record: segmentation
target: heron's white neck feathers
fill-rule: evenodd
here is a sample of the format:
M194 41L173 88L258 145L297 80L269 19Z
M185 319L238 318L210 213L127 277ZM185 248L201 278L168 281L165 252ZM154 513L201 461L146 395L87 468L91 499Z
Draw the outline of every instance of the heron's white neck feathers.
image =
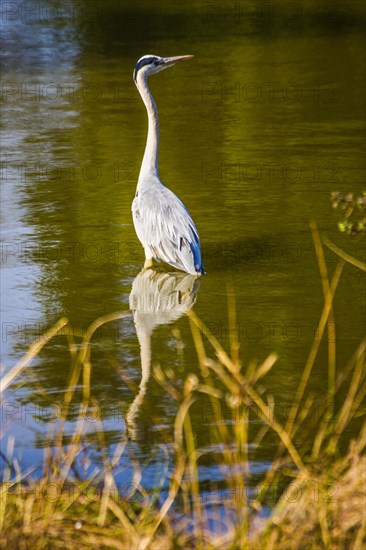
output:
M150 176L154 176L159 180L158 165L159 135L159 127L157 107L148 87L147 82L147 77L143 74L137 75L137 87L144 103L145 104L148 116L148 132L146 145L143 159L138 180L138 188L143 187L144 183Z

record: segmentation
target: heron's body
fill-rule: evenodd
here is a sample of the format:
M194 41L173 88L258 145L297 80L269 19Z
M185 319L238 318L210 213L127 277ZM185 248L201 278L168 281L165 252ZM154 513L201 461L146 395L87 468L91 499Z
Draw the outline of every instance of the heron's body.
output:
M138 237L144 248L146 261L145 266L150 267L153 261L162 261L177 269L196 275L200 275L204 273L201 256L200 243L196 227L188 211L179 198L160 181L158 169L159 125L156 105L147 86L147 79L149 75L164 69L183 59L191 57L187 56L176 58L162 58L155 56L145 56L137 62L134 74L134 80L147 109L148 117L148 136L143 160L139 176L135 198L132 204L132 212L135 229Z

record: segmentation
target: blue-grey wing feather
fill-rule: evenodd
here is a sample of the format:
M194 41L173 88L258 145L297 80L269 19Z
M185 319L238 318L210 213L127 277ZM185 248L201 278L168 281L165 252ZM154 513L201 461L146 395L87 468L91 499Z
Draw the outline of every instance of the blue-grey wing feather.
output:
M194 274L204 272L201 255L199 236L195 225L188 211L178 197L161 183L159 186L153 186L138 193L133 202L132 207L134 225L138 237L144 247L155 259L163 261L177 268Z

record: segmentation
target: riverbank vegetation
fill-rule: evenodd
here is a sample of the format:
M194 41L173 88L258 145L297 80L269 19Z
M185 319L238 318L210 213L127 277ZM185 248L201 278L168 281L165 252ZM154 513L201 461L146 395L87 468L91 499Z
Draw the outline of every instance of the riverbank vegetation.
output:
M156 363L152 375L177 401L177 412L170 442L171 457L169 468L161 472L154 491L147 491L141 482L142 472L138 464L134 469L132 482L121 495L115 475L126 447L125 433L111 454L105 442L102 421L95 432L103 466L84 478L79 466L85 437L85 414L76 419L72 435L64 435L68 412L78 385L83 388L83 404L90 412L96 404L92 401L90 387L92 337L99 326L127 313L121 312L98 319L79 340L71 336L67 319L62 319L31 347L22 359L3 377L3 388L17 382L24 368L28 367L52 338L62 335L70 350L71 368L61 418L51 426L53 446L45 448L43 466L35 478L33 470L22 471L13 452L14 440L10 438L3 452L5 471L1 488L1 549L66 549L94 548L139 549L202 548L243 549L363 549L366 543L365 489L366 485L366 430L364 401L366 390L366 338L357 344L346 364L339 365L337 353L336 315L333 303L344 269L360 269L361 261L352 262L340 254L332 274L326 265L323 244L316 227L313 223L311 227L319 267L324 303L298 386L286 416L279 414L282 404L276 403L265 378L281 359L273 352L261 363L243 363L235 330L230 331L230 343L225 348L193 311L187 312L199 366L199 375L187 371L182 383ZM210 407L210 449L202 449L196 441L191 411L203 401ZM327 382L323 400L315 402L311 389L311 382L322 345L326 347ZM211 465L214 460L222 473L221 482L207 484L200 476L208 454ZM271 441L271 455L265 457L267 469L259 475L251 465L264 440ZM229 325L236 327L235 301L229 298ZM233 422L222 421L222 405L233 411ZM251 423L260 425L258 430L251 431ZM238 410L245 411L236 418Z

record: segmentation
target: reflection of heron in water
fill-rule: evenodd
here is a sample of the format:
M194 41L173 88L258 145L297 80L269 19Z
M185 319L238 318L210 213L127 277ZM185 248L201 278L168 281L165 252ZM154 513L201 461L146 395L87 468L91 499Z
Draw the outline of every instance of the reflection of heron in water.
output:
M156 326L168 324L178 319L194 305L200 284L199 280L193 275L178 272L170 273L159 272L152 270L143 270L138 274L133 283L129 299L131 309L133 314L136 331L140 345L142 376L138 393L129 408L126 417L126 422L130 439L139 439L138 415L147 390L150 377L152 356L151 351L151 337Z

